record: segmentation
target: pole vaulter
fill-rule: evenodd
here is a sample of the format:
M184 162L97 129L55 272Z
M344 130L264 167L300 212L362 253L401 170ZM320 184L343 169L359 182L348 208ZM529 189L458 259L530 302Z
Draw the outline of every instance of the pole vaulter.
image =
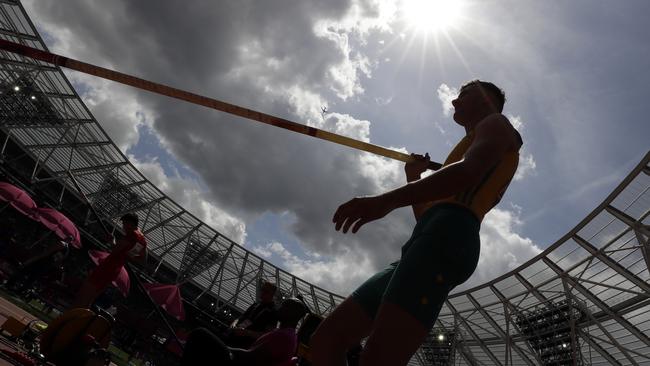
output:
M414 161L412 156L380 146L361 141L313 127L308 126L232 104L133 76L52 53L6 40L0 39L0 49L51 64L127 85L140 89L210 108L248 119L346 146L404 162ZM442 164L435 162L430 162L428 169L438 170Z

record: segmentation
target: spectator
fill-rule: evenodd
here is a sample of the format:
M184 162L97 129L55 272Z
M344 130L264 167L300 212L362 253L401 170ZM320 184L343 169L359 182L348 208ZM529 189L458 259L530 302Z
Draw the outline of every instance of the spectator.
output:
M55 271L62 272L62 267L63 261L67 258L69 251L69 246L68 242L62 240L54 242L52 245L47 246L42 252L28 259L20 268L15 274L10 277L6 284L7 288L19 293L32 288L35 281L40 280Z
M265 282L261 285L260 292L260 301L253 304L237 319L231 325L229 335L227 339L227 345L238 348L248 348L263 334L277 327L278 317L274 297L277 290L276 285L270 282Z
M289 364L296 351L297 344L296 325L308 311L305 305L297 299L287 299L282 302L280 309L276 312L280 323L279 328L273 330L262 335L247 349L229 347L213 333L204 328L196 329L190 333L186 344L181 364L182 366L193 365L236 366L283 366Z

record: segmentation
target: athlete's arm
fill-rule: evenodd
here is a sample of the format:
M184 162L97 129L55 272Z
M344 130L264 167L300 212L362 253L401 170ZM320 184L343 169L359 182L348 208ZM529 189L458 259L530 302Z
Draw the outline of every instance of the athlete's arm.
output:
M429 154L427 152L424 156L417 154L411 154L414 160L406 163L404 167L407 183L414 182L421 179L422 173L426 171L430 162ZM417 222L419 219L422 215L430 206L428 203L418 203L411 205L414 215Z
M121 238L117 238L115 241L115 245L113 249L114 252L126 252L130 249L131 245L131 243L127 240L126 236Z
M138 263L142 265L146 265L147 254L146 247L145 247L141 253L135 254L133 254L130 250L127 254L130 261Z
M365 223L381 218L391 211L397 208L420 203L437 200L454 195L478 184L480 180L493 166L497 164L504 154L517 146L516 136L512 127L504 116L499 114L492 114L477 125L474 131L475 135L473 142L465 154L463 159L447 166L427 177L378 196L356 198L340 206L333 218L336 230L342 229L345 234L353 223L352 232L355 233Z
M232 359L234 364L240 366L259 366L273 364L280 360L275 359L277 356L277 348L286 348L282 343L286 341L283 337L273 336L267 336L264 342L257 342L248 349L243 349L231 348L230 351L233 357Z

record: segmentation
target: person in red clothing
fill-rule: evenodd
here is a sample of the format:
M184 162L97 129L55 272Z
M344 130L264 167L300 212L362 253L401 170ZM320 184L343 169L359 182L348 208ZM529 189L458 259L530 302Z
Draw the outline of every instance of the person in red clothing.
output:
M296 327L299 321L304 317L308 310L304 304L297 299L285 299L278 310L279 327L260 336L249 348L245 349L228 347L220 338L205 328L198 328L190 333L186 344L181 365L186 366L193 365L234 366L282 366L287 365L295 354L298 342L296 331Z
M109 256L94 269L82 285L72 305L73 309L80 307L85 308L89 308L96 299L110 284L117 277L127 260L142 261L146 260L146 240L143 234L138 228L138 216L133 213L126 213L121 219L125 236L116 241L115 247Z

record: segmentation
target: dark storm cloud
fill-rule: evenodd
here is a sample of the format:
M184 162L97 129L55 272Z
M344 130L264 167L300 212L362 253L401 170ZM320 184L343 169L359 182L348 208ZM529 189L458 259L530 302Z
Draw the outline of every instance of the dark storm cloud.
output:
M313 105L313 99L326 103L342 93L352 96L357 76L362 73L358 55L352 55L346 47L348 35L333 29L330 37L318 36L314 31L315 22L342 17L348 10L350 1L327 2L290 0L269 2L239 1L214 2L202 1L129 2L125 1L90 2L68 0L38 4L36 19L68 30L70 56L104 65L111 65L117 69L291 119L310 118L310 124L320 125L326 123L305 110L319 109L321 105ZM337 206L356 195L376 193L376 183L361 172L360 154L351 150L184 103L142 93L133 93L138 102L155 115L153 127L166 148L203 178L216 205L250 220L267 211L293 213L297 219L290 228L309 250L335 255L349 248L368 257L377 268L396 256L400 243L405 240L413 220L407 210L398 211L380 225L371 225L355 236L337 234L333 229L330 218ZM372 17L374 8L366 2L362 10ZM342 117L341 126L345 132L346 122ZM400 165L391 165L393 169L401 169ZM310 102L300 96L311 96Z

